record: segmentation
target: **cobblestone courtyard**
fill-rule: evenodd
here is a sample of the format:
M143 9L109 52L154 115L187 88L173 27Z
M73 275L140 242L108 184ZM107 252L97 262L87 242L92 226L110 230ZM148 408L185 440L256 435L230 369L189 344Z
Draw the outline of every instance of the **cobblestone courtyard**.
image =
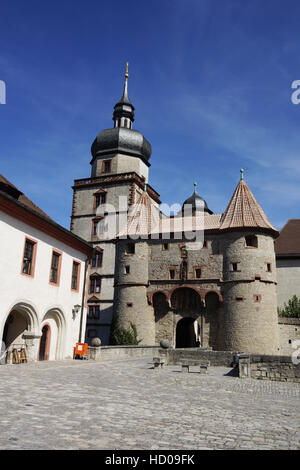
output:
M207 375L195 373L184 374L179 372L179 366L169 366L161 371L153 371L150 358L99 362L83 361L43 362L31 364L0 366L0 388L1 392L0 419L1 424L0 449L145 449L299 449L299 402L300 384L241 379L226 375L230 369L211 367Z

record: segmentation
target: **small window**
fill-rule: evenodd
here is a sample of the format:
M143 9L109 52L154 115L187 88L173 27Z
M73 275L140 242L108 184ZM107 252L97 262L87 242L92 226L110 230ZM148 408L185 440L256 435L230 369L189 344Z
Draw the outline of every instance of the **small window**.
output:
M271 263L267 263L267 272L271 272L272 271L271 267Z
M133 303L129 302L127 303L127 307L133 307Z
M250 235L245 237L245 246L248 247L253 247L257 248L258 246L258 241L257 236L253 235Z
M95 236L103 234L104 228L104 219L94 219L92 222L92 235Z
M126 246L126 253L129 254L134 254L135 252L135 244L133 243L128 243Z
M34 274L34 264L36 248L36 242L34 242L26 238L25 243L23 259L22 268L22 273L31 276L35 275Z
M103 257L103 250L99 251L98 250L94 252L91 263L92 267L102 267Z
M170 279L173 280L175 279L175 269L170 269L169 272Z
M102 192L101 193L97 193L95 196L95 206L96 208L100 206L105 204L106 202L106 193Z
M97 235L97 231L99 220L94 220L93 222L93 226L92 233L93 235Z
M195 268L195 278L199 279L200 277L201 279L201 268Z
M100 306L98 305L89 305L88 308L88 318L91 319L99 319L100 315Z
M236 301L243 301L244 299L244 297L242 296L237 296L236 299Z
M59 283L59 278L60 264L61 254L57 252L53 251L52 256L50 274L50 283L57 284Z
M129 274L130 272L130 266L128 265L126 266L125 267L125 274Z
M71 289L77 291L79 286L79 273L80 263L73 261L72 274Z
M261 295L257 294L254 294L253 298L254 296L254 302L260 302L261 300Z
M100 293L101 289L101 279L100 277L92 276L90 278L90 293Z
M238 263L231 263L232 270L233 272L237 272L238 270Z
M208 246L208 242L209 241L205 240L203 242L203 248L207 248Z
M164 251L168 251L169 249L169 244L167 243L163 243L162 246L162 250Z
M111 170L111 160L105 160L103 163L102 172L107 173L109 173Z

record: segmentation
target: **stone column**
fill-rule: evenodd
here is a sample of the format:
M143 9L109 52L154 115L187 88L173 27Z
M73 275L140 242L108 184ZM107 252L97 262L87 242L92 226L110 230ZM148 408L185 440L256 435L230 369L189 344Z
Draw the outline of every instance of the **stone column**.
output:
M39 341L42 335L40 334L35 334L31 332L24 332L23 336L22 337L25 341L26 350L27 354L27 358L28 362L34 362L38 360L37 353L38 353L38 349Z

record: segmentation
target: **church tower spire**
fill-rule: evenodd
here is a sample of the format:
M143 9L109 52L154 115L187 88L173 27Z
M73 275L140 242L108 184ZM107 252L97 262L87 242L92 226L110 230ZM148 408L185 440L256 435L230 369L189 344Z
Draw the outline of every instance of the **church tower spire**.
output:
M114 127L123 127L131 129L132 128L132 124L134 120L134 107L131 103L128 94L128 80L129 76L128 69L128 62L126 62L126 71L124 76L125 80L124 84L123 93L121 98L114 107L113 119L114 121Z

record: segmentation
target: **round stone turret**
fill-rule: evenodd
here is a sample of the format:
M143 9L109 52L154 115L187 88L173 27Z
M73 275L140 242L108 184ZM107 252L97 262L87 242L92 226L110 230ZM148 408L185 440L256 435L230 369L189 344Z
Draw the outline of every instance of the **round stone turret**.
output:
M153 310L148 303L147 298L148 276L148 264L149 248L147 240L144 241L140 240L134 241L117 239L116 244L115 286L114 301L114 314L117 318L117 326L126 329L130 329L131 322L136 326L139 340L141 340L141 345L155 345L155 326Z

